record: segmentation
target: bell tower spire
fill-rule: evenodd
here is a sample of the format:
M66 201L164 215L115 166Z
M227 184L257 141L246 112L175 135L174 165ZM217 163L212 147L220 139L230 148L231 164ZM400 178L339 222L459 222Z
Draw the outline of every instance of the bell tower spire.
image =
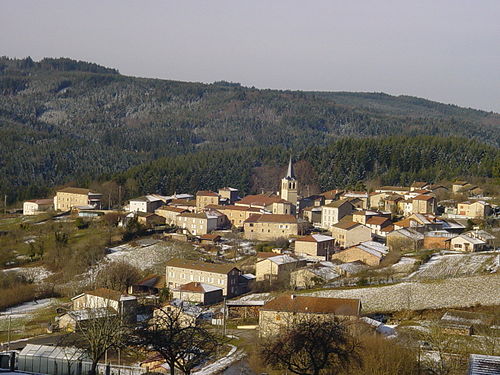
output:
M298 201L298 182L295 175L292 161L292 157L290 156L287 173L285 177L281 181L281 185L280 194L281 198L290 202L296 205Z

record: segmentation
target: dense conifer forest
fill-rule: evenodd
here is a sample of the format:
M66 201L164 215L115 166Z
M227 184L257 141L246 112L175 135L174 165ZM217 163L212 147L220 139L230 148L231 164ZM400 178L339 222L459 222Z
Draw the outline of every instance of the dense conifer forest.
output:
M442 104L418 98L377 93L311 92L267 90L243 87L237 83L219 82L208 84L128 77L96 64L65 59L12 59L0 57L0 193L8 194L9 202L46 195L55 186L71 182L88 186L95 180L113 180L126 186L129 193L188 191L231 184L245 192L255 191L254 177L261 167L277 167L284 164L290 153L305 163L311 182L321 189L350 186L365 178L378 178L385 183L406 183L414 179L436 180L462 175L494 177L499 175L500 118L498 114Z

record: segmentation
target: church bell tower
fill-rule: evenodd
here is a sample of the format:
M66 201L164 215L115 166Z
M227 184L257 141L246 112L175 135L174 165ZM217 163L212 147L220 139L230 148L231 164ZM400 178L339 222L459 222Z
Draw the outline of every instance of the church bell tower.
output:
M298 201L298 182L295 176L292 162L292 158L290 157L287 174L281 181L281 192L280 194L281 198L286 200L296 205Z

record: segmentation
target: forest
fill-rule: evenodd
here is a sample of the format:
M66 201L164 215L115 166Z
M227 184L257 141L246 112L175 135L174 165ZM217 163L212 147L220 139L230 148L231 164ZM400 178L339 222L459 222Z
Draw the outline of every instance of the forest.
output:
M25 199L47 196L54 187L70 183L87 186L94 181L125 178L131 192L186 190L192 191L202 186L210 189L216 180L238 185L245 192L259 188L253 181L260 168L281 166L290 153L312 166L314 184L321 188L345 186L376 175L391 183L403 182L415 176L427 176L434 181L443 175L476 174L489 177L500 145L500 115L406 96L393 96L381 93L311 92L258 89L224 81L205 84L123 76L115 69L81 61L48 58L38 61L0 57L0 194L7 194L10 203Z

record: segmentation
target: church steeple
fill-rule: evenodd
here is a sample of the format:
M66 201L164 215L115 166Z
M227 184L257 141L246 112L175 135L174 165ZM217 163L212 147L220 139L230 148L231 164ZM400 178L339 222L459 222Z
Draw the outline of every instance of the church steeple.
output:
M288 168L286 176L282 178L281 185L280 194L281 198L290 202L296 205L298 197L298 182L295 175L292 162L292 157L290 156Z
M290 156L288 168L286 177L284 178L291 179L296 179L293 168L292 159L292 157Z

